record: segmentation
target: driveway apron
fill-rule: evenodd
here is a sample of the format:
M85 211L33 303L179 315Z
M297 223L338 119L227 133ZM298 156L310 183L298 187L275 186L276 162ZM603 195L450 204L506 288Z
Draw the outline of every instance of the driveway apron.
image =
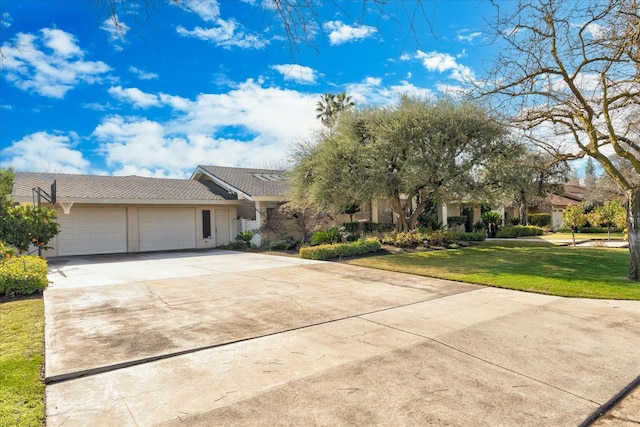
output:
M237 253L218 250L61 259L50 262L50 288L45 291L46 396L48 426L261 425L578 425L640 374L640 302L570 299L498 289L346 265L261 254Z

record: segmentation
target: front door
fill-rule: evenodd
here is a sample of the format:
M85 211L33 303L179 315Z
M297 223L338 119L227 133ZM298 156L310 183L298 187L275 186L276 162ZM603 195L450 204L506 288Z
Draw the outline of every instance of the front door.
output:
M215 232L216 246L224 245L230 242L230 238L229 219L229 210L215 209Z

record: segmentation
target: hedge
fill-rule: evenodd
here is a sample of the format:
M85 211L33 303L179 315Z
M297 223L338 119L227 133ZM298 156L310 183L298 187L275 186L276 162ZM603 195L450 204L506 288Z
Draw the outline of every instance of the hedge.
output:
M316 260L324 260L332 258L356 256L378 251L381 249L381 245L379 241L374 239L363 240L349 243L343 243L301 247L299 254L301 258Z
M365 233L384 232L390 231L395 228L395 224L388 224L366 221L362 225ZM360 232L361 223L357 222L347 222L343 224L345 231L356 234Z
M543 229L539 227L533 226L525 226L520 225L516 226L510 226L504 227L499 230L496 235L497 238L513 238L527 236L535 236L543 234Z
M20 295L29 295L45 289L48 284L47 273L47 262L40 257L23 255L17 257L3 258L0 262L0 297L12 297Z
M454 232L453 235L454 240L459 241L484 241L486 238L486 233L484 232Z
M542 227L547 226L551 224L551 214L545 213L537 213L535 214L529 214L528 217L529 223L534 226L538 226Z

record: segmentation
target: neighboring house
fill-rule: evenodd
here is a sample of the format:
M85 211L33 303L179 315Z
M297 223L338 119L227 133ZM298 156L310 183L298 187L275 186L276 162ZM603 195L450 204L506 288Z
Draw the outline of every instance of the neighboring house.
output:
M39 187L48 192L52 183L56 181L58 203L65 200L74 202L68 214L64 214L62 208L56 205L61 233L49 243L54 249L44 252L48 256L56 256L134 252L215 247L227 243L235 237L232 230L232 220L236 218L238 207L242 202L231 196L197 180L148 178L133 176L104 176L16 172L12 197L18 203L36 203L34 189Z
M581 203L585 200L587 193L587 189L581 186L566 184L563 188L562 192L550 194L542 205L533 208L529 210L529 213L547 213L551 215L551 226L555 229L563 226L563 222L562 215L567 206L571 204L575 205Z

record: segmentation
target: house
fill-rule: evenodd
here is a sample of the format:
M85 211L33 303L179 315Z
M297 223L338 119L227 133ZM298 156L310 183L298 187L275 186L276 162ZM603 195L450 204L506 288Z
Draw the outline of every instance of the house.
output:
M287 185L285 172L281 170L198 165L189 179L148 178L135 176L109 176L22 172L16 172L12 197L18 203L36 203L39 189L49 192L52 184L56 183L56 208L61 229L60 234L50 242L51 249L45 252L44 256L61 256L210 248L230 243L240 231L256 230L286 202ZM361 210L354 219L381 222L392 222L391 207L383 201L373 201L363 205ZM334 222L341 223L350 220L347 214L334 218ZM264 237L274 237L257 234L252 242L259 245ZM66 204L71 204L67 214L63 208ZM41 204L48 204L45 198Z
M581 186L569 184L565 184L560 192L551 193L546 199L544 203L539 206L529 209L529 214L542 213L547 213L551 215L551 227L555 229L563 226L563 222L562 215L567 206L572 204L575 205L582 203L585 199L587 194L587 189Z
M189 179L150 178L135 176L109 176L16 172L12 197L18 203L37 203L39 189L49 192L52 184L56 183L56 205L61 233L49 243L54 248L45 252L44 256L60 256L212 248L227 244L240 232L248 230L259 230L266 220L279 213L279 208L287 202L287 182L285 172L281 170L198 165ZM353 219L357 221L368 221L392 224L395 219L389 202L385 200L373 200L363 204ZM562 210L570 203L579 203L584 189L565 185L565 194L550 197L554 228L561 222ZM437 218L445 225L448 216L467 215L475 221L479 220L481 207L452 203L440 205ZM352 220L348 214L342 214L329 220L334 225ZM255 236L252 242L257 245L274 236L264 233ZM284 218L292 224L296 222L293 218Z
M232 220L237 217L237 208L243 202L205 182L195 180L150 178L134 176L106 176L16 172L12 196L17 203L37 203L36 189L40 188L48 192L55 179L58 218L61 228L60 234L49 243L54 248L45 252L45 256L58 256L134 252L215 247L229 242L235 235L232 230ZM67 215L60 206L62 201L73 202Z
M287 201L286 194L288 187L285 172L281 170L209 166L199 165L192 174L190 179L203 183L219 194L225 195L237 201L237 214L233 219L232 228L236 234L243 231L259 229L266 218L281 204ZM261 236L257 235L252 242L258 246L261 242Z

